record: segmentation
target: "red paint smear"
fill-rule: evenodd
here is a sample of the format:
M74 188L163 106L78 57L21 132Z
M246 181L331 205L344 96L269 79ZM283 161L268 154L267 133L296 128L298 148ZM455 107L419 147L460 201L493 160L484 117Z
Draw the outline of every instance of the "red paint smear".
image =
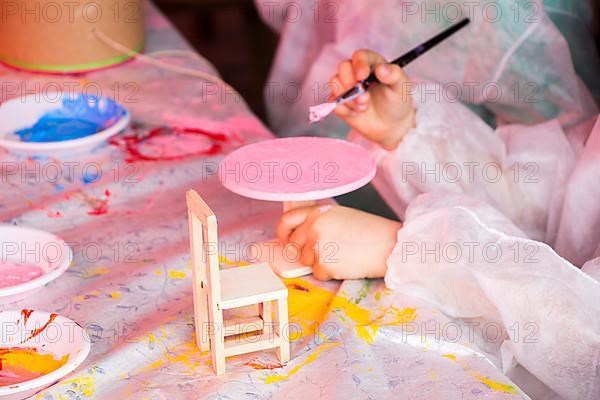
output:
M59 211L54 211L56 212L50 211L48 211L47 216L50 218L61 218L63 216L61 212Z
M127 162L144 161L168 161L177 160L200 155L213 155L218 153L222 150L220 142L227 142L227 135L208 131L197 128L181 128L159 127L149 130L148 134L136 134L109 139L109 143L118 146L123 145L129 156ZM210 148L204 151L182 155L172 156L155 156L143 153L140 149L140 145L144 142L156 136L169 133L182 134L195 134L204 136L209 138L213 141Z
M102 200L98 199L91 199L87 202L94 208L88 212L89 215L102 215L107 214L108 210L108 204L109 198L111 194L109 190L107 188L104 193L106 197L107 198Z
M108 201L107 199L105 200L99 200L97 204L92 210L88 211L89 216L90 215L103 215L107 214L108 210Z
M293 283L291 286L291 288L295 289L300 291L309 292L309 289L302 286L296 283Z
M32 332L28 338L24 340L24 342L34 338L37 336L47 328L54 320L57 316L57 314L53 313L51 314L50 315L49 320L41 327L33 330Z
M28 320L33 312L33 310L29 309L24 309L20 311L23 317L24 323L24 325L26 325Z

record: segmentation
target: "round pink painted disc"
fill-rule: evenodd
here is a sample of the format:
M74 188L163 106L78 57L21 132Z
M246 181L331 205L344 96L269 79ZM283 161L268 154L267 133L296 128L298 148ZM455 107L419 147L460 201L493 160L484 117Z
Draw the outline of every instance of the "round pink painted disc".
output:
M222 183L229 190L240 195L254 199L276 201L298 201L317 200L341 195L357 189L367 184L374 177L376 170L375 161L367 151L358 145L339 139L316 137L296 137L268 140L255 143L242 147L231 153L219 165L219 176Z

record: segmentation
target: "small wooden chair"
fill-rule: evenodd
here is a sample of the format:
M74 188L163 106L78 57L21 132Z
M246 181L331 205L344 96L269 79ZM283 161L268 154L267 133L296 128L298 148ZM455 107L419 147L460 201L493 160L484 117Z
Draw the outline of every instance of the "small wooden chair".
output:
M193 296L197 345L201 351L211 350L213 367L217 375L225 373L225 358L231 356L277 347L277 356L281 363L288 363L290 356L287 298L288 292L286 287L267 264L259 264L223 270L219 270L217 223L216 216L196 191L190 190L186 196L188 211L190 238L193 268ZM253 317L224 320L223 310L258 304L258 315ZM272 313L272 302L275 302L275 322ZM257 332L249 337L248 332Z

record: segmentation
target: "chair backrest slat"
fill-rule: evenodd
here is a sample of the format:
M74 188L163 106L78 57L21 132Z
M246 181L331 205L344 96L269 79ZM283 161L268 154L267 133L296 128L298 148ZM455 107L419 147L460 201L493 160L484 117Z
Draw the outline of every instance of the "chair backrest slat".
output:
M219 247L217 221L215 214L199 195L196 191L191 190L187 192L186 197L188 208L188 214L191 219L190 228L190 237L192 248L192 259L195 279L197 279L204 283L209 294L215 303L220 302L221 296L218 249Z

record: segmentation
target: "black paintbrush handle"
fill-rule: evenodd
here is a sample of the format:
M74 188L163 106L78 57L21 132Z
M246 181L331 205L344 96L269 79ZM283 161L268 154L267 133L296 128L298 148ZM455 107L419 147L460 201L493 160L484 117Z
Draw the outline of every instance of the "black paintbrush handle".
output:
M393 64L399 65L402 68L441 42L449 37L457 31L469 24L470 20L469 18L464 18L464 19L453 25L437 35L416 47L391 62ZM366 90L371 84L378 81L374 72L373 72L362 82Z

